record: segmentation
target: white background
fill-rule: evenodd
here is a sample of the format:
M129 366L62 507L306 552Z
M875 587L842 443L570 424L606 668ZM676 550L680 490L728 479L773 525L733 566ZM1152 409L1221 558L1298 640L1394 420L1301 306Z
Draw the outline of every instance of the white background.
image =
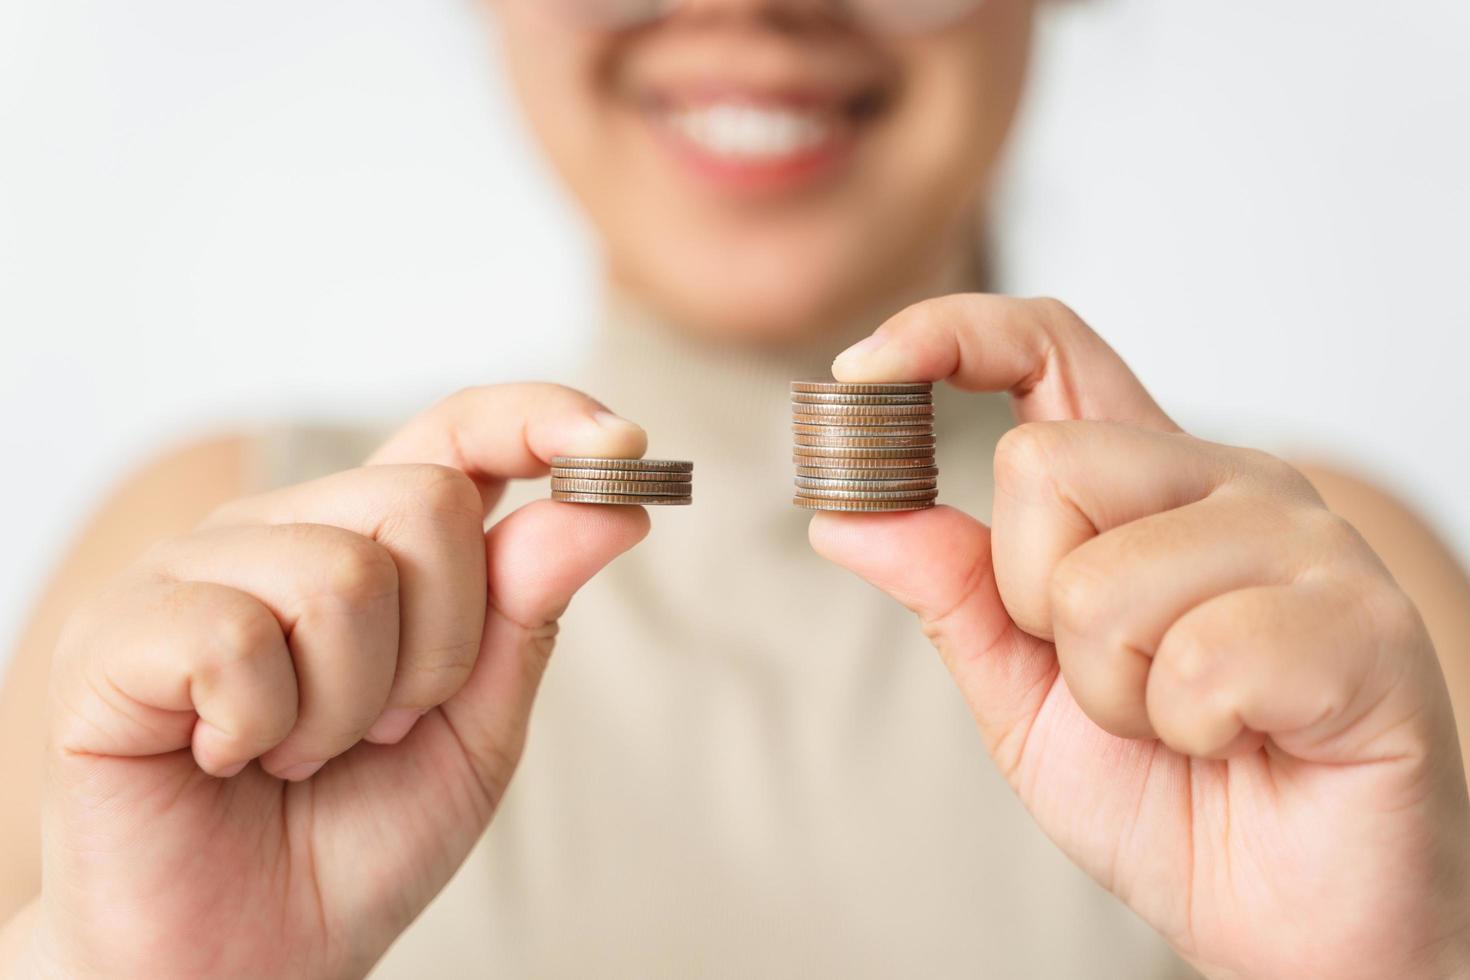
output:
M0 637L11 637L70 531L122 470L170 442L246 419L392 417L462 384L547 373L593 320L592 259L575 217L540 170L501 86L477 0L0 0L0 512L7 518L0 575ZM1470 356L1470 4L1460 0L1078 0L1048 14L1033 97L1002 196L1007 286L1066 298L1119 347L1168 408L1211 431L1281 446L1307 446L1370 473L1420 507L1470 554L1470 460L1465 365Z

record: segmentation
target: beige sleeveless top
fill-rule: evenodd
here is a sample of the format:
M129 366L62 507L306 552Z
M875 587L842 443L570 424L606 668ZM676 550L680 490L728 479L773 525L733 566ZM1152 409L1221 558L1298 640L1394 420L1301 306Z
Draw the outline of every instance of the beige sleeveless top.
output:
M860 580L816 557L806 542L807 515L792 507L787 383L792 377L824 375L835 346L767 357L708 347L631 316L608 328L570 381L649 429L651 455L696 460L694 507L653 511L653 534L588 585L571 605L540 696L524 761L489 831L459 873L380 963L375 978L739 978L1192 977L1150 930L1070 863L1038 830L990 763L964 703L910 614ZM937 394L942 500L985 518L990 513L992 448L1011 420L1001 398ZM278 434L265 444L271 480L282 483L357 464L379 435L299 429ZM506 507L547 493L544 480L514 488Z

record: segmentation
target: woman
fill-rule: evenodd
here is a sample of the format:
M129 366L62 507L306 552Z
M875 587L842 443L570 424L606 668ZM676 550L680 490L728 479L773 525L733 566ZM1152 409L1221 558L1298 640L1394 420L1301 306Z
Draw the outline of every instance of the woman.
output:
M386 438L358 469L353 439L302 431L202 445L161 460L122 489L64 569L27 634L5 693L5 882L14 882L0 959L15 976L384 976L1160 976L1193 966L1211 975L1441 976L1470 970L1465 783L1449 694L1465 703L1470 586L1441 546L1395 503L1341 476L1313 472L1183 435L1115 355L1063 305L983 295L974 225L1020 92L1033 10L1027 0L501 2L495 6L512 74L545 151L602 236L610 296L607 327L575 389L529 384L462 391ZM1009 434L1002 401L952 393L939 406L947 507L910 515L802 517L786 503L785 386L886 321L831 364L843 381L947 379L964 392L1006 392L1024 426ZM697 458L701 491L693 511L658 515L533 501L551 455L641 455L648 443L641 421L662 453ZM853 571L915 612L961 692L955 696L904 612L823 559ZM43 867L36 835L42 714L49 714ZM521 761L531 706L560 619L562 656L536 701L534 734Z

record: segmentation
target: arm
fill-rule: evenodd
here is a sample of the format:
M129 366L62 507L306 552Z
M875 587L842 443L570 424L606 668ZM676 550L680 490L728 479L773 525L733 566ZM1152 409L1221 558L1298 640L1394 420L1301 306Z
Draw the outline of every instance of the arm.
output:
M202 442L163 455L121 484L85 528L46 586L12 655L0 695L0 777L5 789L0 795L0 923L4 923L35 897L40 887L40 808L44 714L51 657L61 626L71 610L155 542L187 531L218 505L245 492L250 440L233 436Z
M1362 534L1420 610L1438 654L1458 721L1462 760L1470 760L1470 576L1446 546L1424 522L1399 501L1371 485L1346 473L1322 466L1300 466L1332 510L1350 522Z

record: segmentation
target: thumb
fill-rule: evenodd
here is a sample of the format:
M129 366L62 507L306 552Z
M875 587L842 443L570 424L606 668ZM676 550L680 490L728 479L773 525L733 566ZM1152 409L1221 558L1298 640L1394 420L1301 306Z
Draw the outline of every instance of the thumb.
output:
M834 377L844 382L947 381L966 391L1009 392L1017 415L1021 422L1087 419L1126 422L1164 431L1179 431L1116 352L1067 306L1052 299L1022 299L982 294L958 294L916 303L889 319L873 335L839 355L831 367Z
M579 589L612 560L641 541L651 528L647 512L641 507L572 505L543 500L521 507L496 524L486 536L488 599L485 627L479 656L467 684L442 708L481 779L497 799L507 784L522 751L532 704L554 644L558 619Z
M915 612L973 711L987 745L1003 772L1009 773L1015 768L1025 736L1059 673L1053 648L1016 627L1001 601L991 565L990 532L984 525L952 507L898 514L868 515L817 513L809 524L809 539L818 554L850 570Z

